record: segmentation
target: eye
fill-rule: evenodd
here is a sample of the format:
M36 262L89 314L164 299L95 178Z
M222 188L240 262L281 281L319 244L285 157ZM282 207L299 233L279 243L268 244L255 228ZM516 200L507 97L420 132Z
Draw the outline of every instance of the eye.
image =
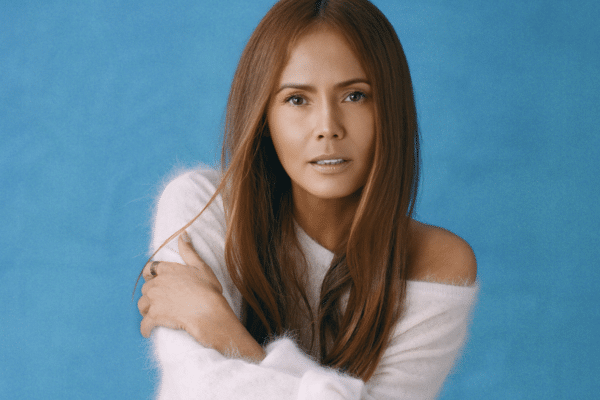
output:
M304 105L306 104L306 100L302 97L298 95L293 95L285 99L285 102L292 104L290 105L299 106Z
M366 95L362 92L358 91L356 91L351 93L343 100L351 102L358 102L363 100L366 99Z

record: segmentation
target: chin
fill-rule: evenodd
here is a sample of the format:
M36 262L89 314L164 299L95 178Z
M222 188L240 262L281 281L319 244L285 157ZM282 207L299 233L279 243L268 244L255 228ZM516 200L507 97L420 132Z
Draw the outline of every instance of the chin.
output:
M330 187L324 188L320 188L315 190L309 191L310 194L318 198L325 199L341 199L352 196L356 194L361 191L362 187L361 186L355 187Z

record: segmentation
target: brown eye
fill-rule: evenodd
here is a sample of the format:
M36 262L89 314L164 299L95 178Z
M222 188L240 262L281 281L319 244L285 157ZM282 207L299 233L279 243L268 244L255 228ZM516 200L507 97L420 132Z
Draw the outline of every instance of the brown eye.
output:
M295 95L287 98L286 101L293 105L298 106L304 105L305 104L305 100L304 98L300 96Z
M358 102L366 98L366 96L364 93L357 91L358 92L353 92L348 95L345 100L352 102Z

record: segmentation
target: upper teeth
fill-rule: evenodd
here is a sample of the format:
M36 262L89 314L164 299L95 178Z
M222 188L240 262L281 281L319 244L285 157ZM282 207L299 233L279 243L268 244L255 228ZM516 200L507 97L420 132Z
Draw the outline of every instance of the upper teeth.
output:
M329 164L338 164L343 162L346 160L340 159L331 159L329 160L321 160L315 162L318 164L322 164L320 165Z

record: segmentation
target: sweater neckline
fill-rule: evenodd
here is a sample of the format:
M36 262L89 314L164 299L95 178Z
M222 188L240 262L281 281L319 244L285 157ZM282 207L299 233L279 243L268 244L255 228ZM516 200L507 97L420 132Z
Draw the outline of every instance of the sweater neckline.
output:
M302 227L301 227L294 218L294 225L296 230L296 234L302 248L305 253L316 253L319 258L323 260L327 260L327 265L329 265L333 259L334 253L329 250L323 246L314 239L307 234Z
M467 286L463 285L455 285L444 283L419 280L407 280L407 288L409 292L425 292L430 294L441 293L445 295L457 296L472 295L478 292L479 286L477 282L472 285ZM294 218L294 223L296 234L302 250L305 254L314 254L314 259L318 260L321 268L328 268L335 254L320 244L306 233Z

